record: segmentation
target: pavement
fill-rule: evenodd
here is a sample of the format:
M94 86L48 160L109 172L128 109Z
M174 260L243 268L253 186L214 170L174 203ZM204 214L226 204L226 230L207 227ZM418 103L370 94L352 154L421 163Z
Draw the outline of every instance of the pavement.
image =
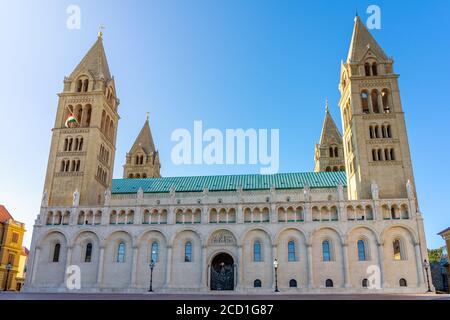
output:
M450 294L354 294L298 294L284 293L262 294L180 294L172 293L168 294L156 293L128 294L112 293L34 293L10 292L0 292L0 300L450 300Z

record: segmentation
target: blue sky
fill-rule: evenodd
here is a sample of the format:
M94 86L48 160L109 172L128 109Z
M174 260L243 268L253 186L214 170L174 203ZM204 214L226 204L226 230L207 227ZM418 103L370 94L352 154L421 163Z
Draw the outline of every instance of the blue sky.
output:
M162 176L253 173L259 172L260 166L249 165L219 166L176 166L171 163L170 152L174 144L170 139L171 132L178 128L192 129L195 120L202 120L205 128L263 128L280 130L280 172L312 171L314 146L319 138L324 112L324 101L328 96L331 111L340 128L341 122L337 102L340 61L346 58L356 9L364 22L368 17L366 8L373 3L381 8L381 29L372 32L387 54L394 57L396 72L400 74L400 91L405 112L420 206L423 213L429 248L441 246L444 241L435 234L450 225L450 215L445 206L450 175L446 164L450 162L450 150L447 143L449 110L447 94L450 84L450 73L448 32L450 28L450 3L446 1L414 1L407 4L399 1L214 1L208 0L186 1L15 1L3 3L0 15L0 38L2 42L0 53L0 142L0 203L5 204L15 218L26 223L28 232L24 243L29 246L33 222L39 209L57 101L64 77L70 73L96 39L98 25L105 24L104 44L121 103L114 177L121 177L125 154L131 146L145 119L145 113L149 111L152 132L161 157ZM81 8L81 29L68 30L66 8L72 3Z

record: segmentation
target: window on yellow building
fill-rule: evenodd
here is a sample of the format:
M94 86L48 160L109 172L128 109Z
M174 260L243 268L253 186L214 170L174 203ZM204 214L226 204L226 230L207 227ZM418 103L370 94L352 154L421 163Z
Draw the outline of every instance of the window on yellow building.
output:
M19 238L19 234L14 232L12 235L12 242L14 243L18 243Z

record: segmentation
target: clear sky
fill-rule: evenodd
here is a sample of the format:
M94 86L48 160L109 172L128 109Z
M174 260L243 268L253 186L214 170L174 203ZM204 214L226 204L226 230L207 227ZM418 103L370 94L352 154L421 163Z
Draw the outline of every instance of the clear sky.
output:
M28 1L1 1L0 22L0 151L0 202L6 206L17 220L27 224L26 246L30 244L34 220L39 210L58 94L62 89L64 76L68 76L96 39L99 24L105 24L104 42L111 71L115 77L117 92L121 102L119 109L120 116L114 177L120 178L125 157L144 121L148 110L153 135L161 156L162 176L253 173L259 172L260 165L205 165L177 166L171 163L170 152L175 143L170 140L171 133L178 128L192 129L195 120L202 120L205 128L232 129L237 128L280 129L280 172L313 171L314 144L318 142L324 114L324 101L328 96L331 111L339 127L341 123L338 106L340 61L346 59L356 9L364 22L368 18L367 7L373 3L381 7L381 29L372 32L387 54L394 57L396 72L400 74L401 96L405 112L420 206L424 216L428 245L433 248L445 244L436 233L450 226L450 214L445 204L448 197L450 152L448 137L450 70L449 52L450 2L446 0L438 1L268 1L197 0L191 1ZM81 10L81 29L67 29L67 6L77 4Z

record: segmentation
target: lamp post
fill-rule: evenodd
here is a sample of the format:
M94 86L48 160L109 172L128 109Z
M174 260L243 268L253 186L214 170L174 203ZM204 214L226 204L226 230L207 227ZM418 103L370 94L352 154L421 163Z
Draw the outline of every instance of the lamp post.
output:
M278 263L277 259L274 259L273 266L274 266L275 274L275 292L279 292L278 288L278 284L277 273L279 263Z
M155 266L155 263L153 259L152 259L149 266L150 268L151 273L150 278L150 286L148 292L153 292L152 285L153 270Z
M9 274L12 269L12 264L10 263L9 262L6 266L7 273L6 276L5 286L3 291L7 291L8 290L8 286Z
M428 270L430 266L430 265L427 260L424 260L423 265L424 269L425 267L427 281L428 291L426 292L432 292L431 287L430 289L430 284Z

